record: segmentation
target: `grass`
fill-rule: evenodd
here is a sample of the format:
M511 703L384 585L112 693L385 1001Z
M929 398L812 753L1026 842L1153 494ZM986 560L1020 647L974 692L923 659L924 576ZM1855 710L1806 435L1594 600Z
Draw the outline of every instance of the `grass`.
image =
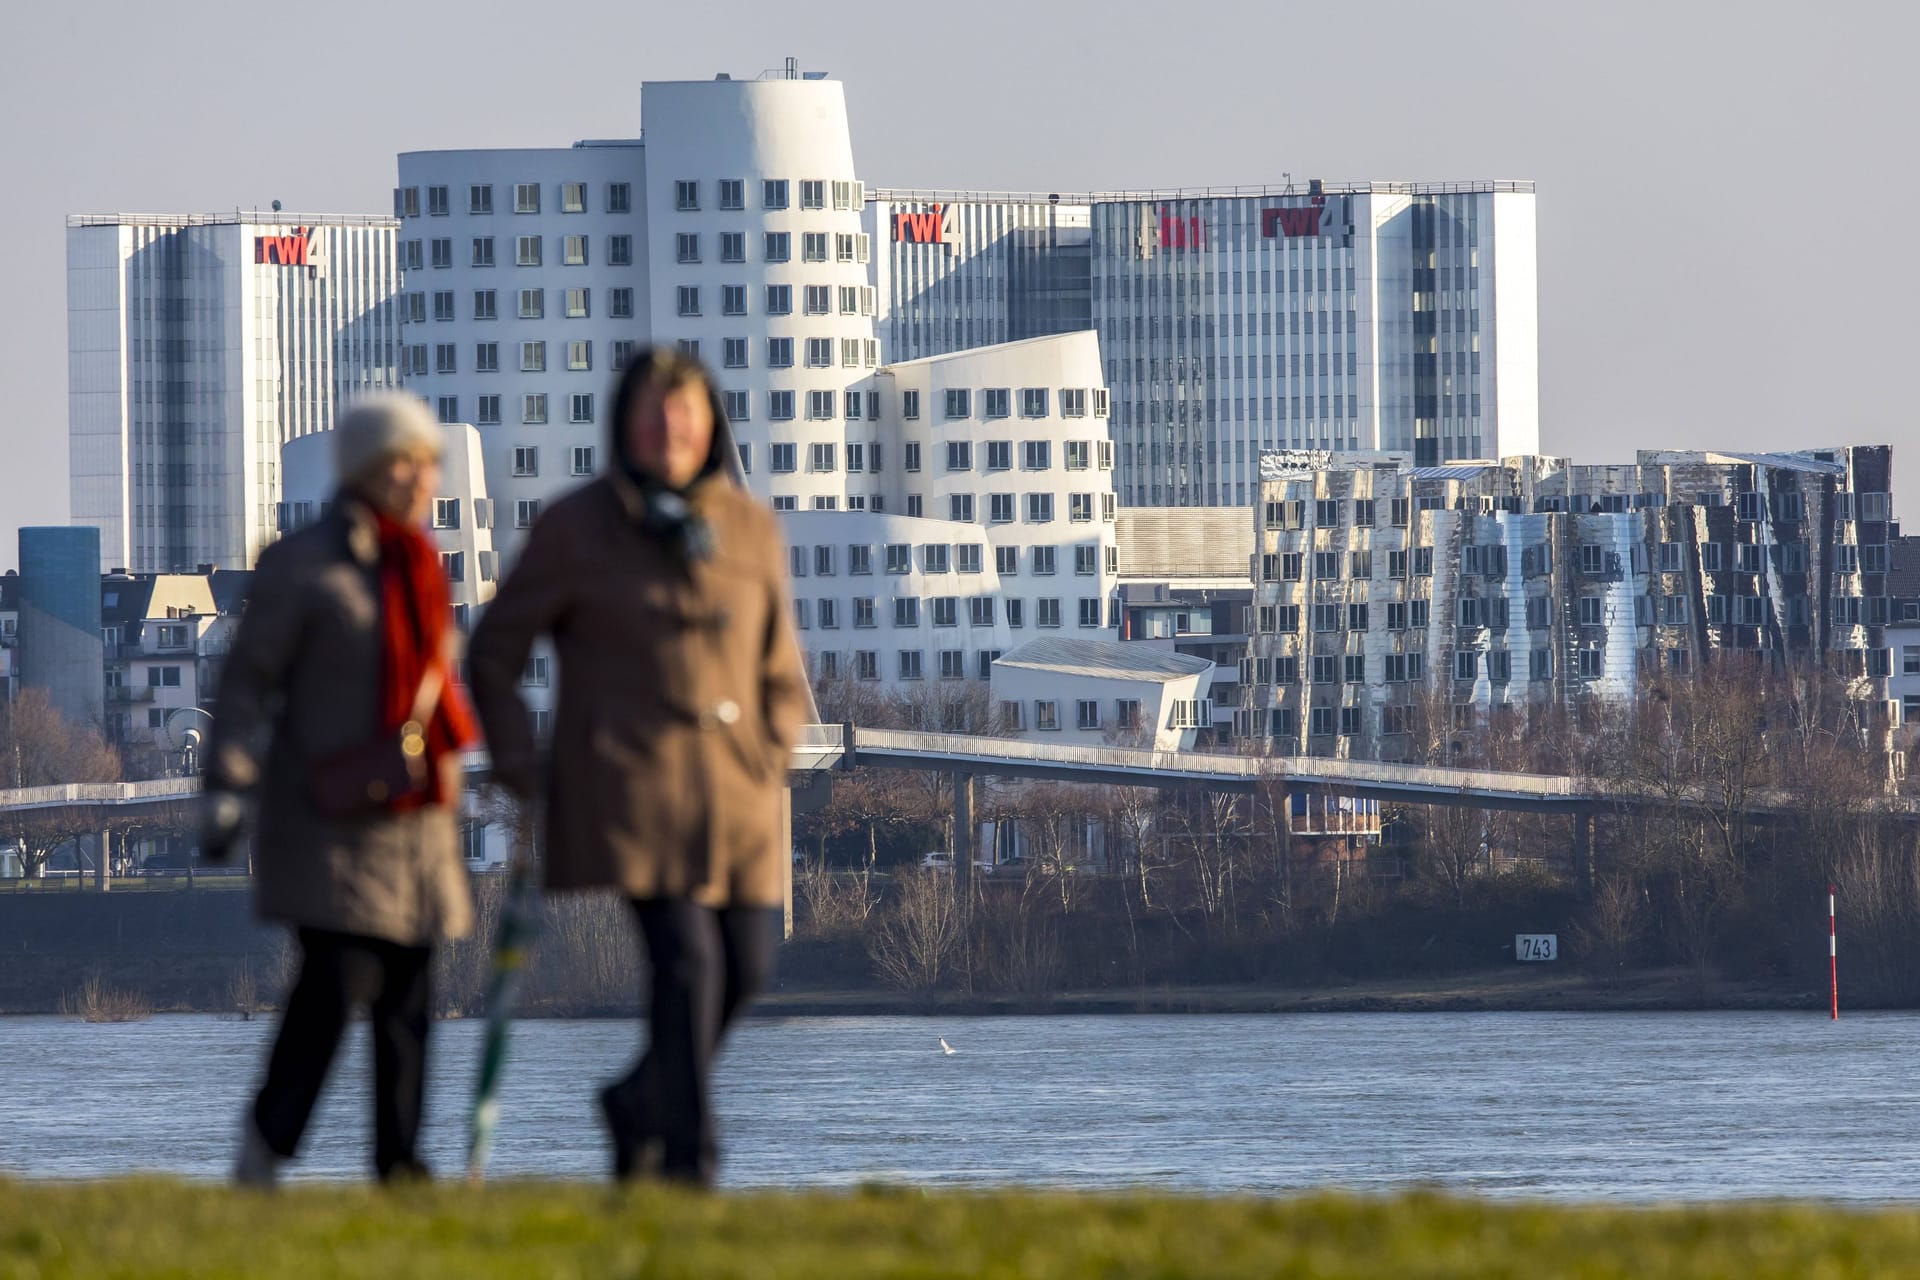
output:
M1507 1278L1711 1276L1742 1280L1920 1276L1920 1212L1852 1212L1816 1205L1630 1209L1501 1204L1421 1194L1375 1199L1327 1195L1281 1200L879 1190L840 1195L760 1193L700 1197L649 1189L628 1193L579 1184L510 1184L473 1192L452 1186L385 1193L359 1186L301 1187L268 1197L167 1181L137 1180L67 1185L0 1182L0 1280L126 1277L462 1277L795 1277L818 1280L865 1276L1051 1278L1292 1277Z

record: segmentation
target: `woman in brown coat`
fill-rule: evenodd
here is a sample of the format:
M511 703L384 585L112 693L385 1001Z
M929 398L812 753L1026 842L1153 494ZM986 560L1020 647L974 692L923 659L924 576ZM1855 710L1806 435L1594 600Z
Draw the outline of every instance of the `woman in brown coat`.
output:
M472 713L450 680L450 593L436 549L422 527L440 479L441 430L418 397L394 394L365 397L343 413L333 434L340 489L323 519L269 546L257 563L250 596L223 672L207 755L202 857L223 862L240 832L247 797L257 800L256 910L296 929L302 956L259 1094L245 1124L236 1181L270 1185L280 1162L294 1155L353 1007L369 1006L375 1072L376 1168L381 1179L424 1174L416 1153L425 1075L433 942L469 931L472 905L457 838L461 750L478 742Z
M526 803L545 785L545 879L551 889L613 888L632 901L651 967L649 1049L630 1073L600 1094L618 1178L656 1170L678 1180L709 1183L717 1161L708 1080L724 1031L770 971L785 858L778 807L789 755L808 706L807 684L791 625L784 569L785 547L773 515L730 478L732 444L712 381L695 361L660 349L638 355L624 373L614 397L609 472L557 502L541 518L470 642L472 685L499 782ZM518 683L536 638L550 637L559 661L560 696L544 778Z

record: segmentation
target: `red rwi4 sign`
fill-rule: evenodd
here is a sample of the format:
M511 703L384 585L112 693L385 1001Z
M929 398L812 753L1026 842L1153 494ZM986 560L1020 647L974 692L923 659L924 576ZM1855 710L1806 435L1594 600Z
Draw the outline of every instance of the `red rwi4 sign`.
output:
M1159 210L1159 244L1163 250L1190 249L1198 250L1204 246L1204 222L1200 216L1192 216L1183 218L1170 214L1164 208Z
M952 244L955 238L954 211L951 206L935 204L923 212L898 212L892 215L892 236L895 241L916 244Z
M315 265L311 262L312 228L299 228L294 235L257 236L255 240L255 263L285 266L304 266Z
M1315 197L1308 206L1270 208L1262 210L1262 235L1268 238L1279 236L1290 238L1320 236L1326 212L1324 197Z

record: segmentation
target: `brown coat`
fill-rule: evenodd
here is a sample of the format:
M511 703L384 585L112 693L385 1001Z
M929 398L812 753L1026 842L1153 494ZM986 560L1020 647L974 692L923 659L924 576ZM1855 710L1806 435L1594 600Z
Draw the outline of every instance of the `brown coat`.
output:
M382 659L377 537L366 509L351 501L338 503L326 517L268 547L257 563L250 595L222 675L207 754L207 787L257 792L258 826L254 861L256 910L265 919L419 945L466 934L472 923L470 888L458 849L457 814L443 805L362 819L332 820L319 816L308 799L308 764L369 743L376 736Z
M638 524L643 499L637 487L617 472L584 485L543 514L474 635L468 652L472 686L498 780L522 798L537 790L540 773L529 715L516 690L536 638L550 635L558 661L559 699L546 771L545 881L555 889L612 887L633 898L686 897L707 905L778 905L784 892L779 792L809 697L791 622L785 572L785 544L772 513L718 473L696 483L689 500L716 536L713 558L688 564Z

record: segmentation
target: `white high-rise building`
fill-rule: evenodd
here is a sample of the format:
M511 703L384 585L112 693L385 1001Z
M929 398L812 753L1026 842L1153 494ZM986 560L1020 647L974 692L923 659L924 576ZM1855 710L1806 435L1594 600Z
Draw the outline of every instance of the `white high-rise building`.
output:
M1099 334L1105 379L1113 393L1119 499L1127 506L1244 506L1258 494L1261 450L1406 451L1424 464L1539 452L1536 244L1533 185L1523 182L1326 184L1315 182L1268 187L1127 193L1023 195L876 190L868 224L880 241L880 311L889 356L938 354L983 342L1091 327Z
M385 217L240 213L208 216L78 215L68 223L69 424L72 521L101 529L101 567L145 574L198 567L245 570L276 535L276 505L281 499L280 447L294 438L331 427L335 407L359 392L394 385L396 327L391 302L399 281L394 220Z

